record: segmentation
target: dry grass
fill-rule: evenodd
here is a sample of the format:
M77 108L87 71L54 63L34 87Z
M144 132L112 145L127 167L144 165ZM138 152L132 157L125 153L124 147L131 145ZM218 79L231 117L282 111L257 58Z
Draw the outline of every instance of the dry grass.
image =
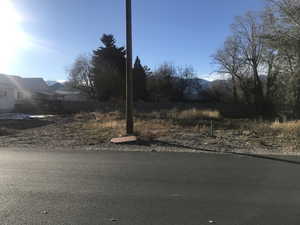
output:
M250 130L253 130L257 132L260 136L270 135L282 137L289 137L293 138L296 137L300 137L300 121L279 122L278 121L274 122L254 121L256 122L248 123L248 125L250 128Z
M217 111L192 109L191 110L164 112L159 112L157 111L149 113L138 113L135 122L135 133L141 137L148 139L155 139L156 137L160 137L170 135L170 132L174 130L181 130L185 128L195 131L203 130L204 125L199 125L199 120L208 119L220 119L222 115ZM111 137L124 135L125 125L125 120L119 112L103 113L95 112L93 113L79 113L74 116L75 120L80 121L78 129L83 129L96 138L106 140Z
M268 146L279 146L292 149L288 151L296 151L300 145L299 139L300 135L300 121L293 121L284 123L245 119L230 119L222 118L220 112L213 110L207 110L192 109L188 110L183 110L157 111L146 113L135 113L135 132L140 138L148 140L154 140L164 137L171 138L177 135L188 134L200 134L209 137L210 127L210 120L214 120L214 126L216 135L222 137L222 140L230 140L227 145L234 141L240 140L239 145L243 146L246 142L252 143L251 147L258 143L263 143L263 147ZM104 142L109 141L112 137L116 137L125 135L125 124L124 115L118 112L105 113L95 112L93 113L83 113L75 115L74 117L78 124L77 128L83 130L87 137Z
M276 122L272 123L270 127L274 130L277 131L286 136L295 136L300 137L300 121L292 121L288 122L283 122L285 123Z
M212 110L199 109L181 110L177 108L160 110L139 111L135 113L135 133L143 140L149 141L144 143L156 144L160 141L188 146L197 148L230 150L235 149L239 151L252 151L257 152L262 150L269 153L277 152L300 152L300 121L294 121L283 123L249 119L234 119L224 118L218 111ZM0 128L0 138L2 142L2 146L31 145L33 144L45 146L76 146L99 145L104 143L108 143L111 138L125 135L125 125L124 114L117 111L107 113L101 112L79 113L72 116L68 115L60 116L43 120L5 121L1 121ZM211 120L213 120L214 136L210 136Z
M221 115L219 111L215 110L203 110L195 109L191 109L189 110L180 111L178 112L173 114L172 116L173 118L194 120L201 119L220 119L221 117Z
M293 121L285 122L281 123L277 122L272 123L270 127L277 135L277 139L282 143L286 150L284 151L289 152L299 152L300 148L300 121L296 120L298 121Z
M151 139L155 139L156 137L160 137L170 135L170 132L175 129L177 129L177 126L168 121L156 119L150 120L143 120L139 119L135 121L135 125L136 133L140 136L144 138Z
M254 132L256 134L257 140L259 140L264 143L266 139L270 146L281 146L283 152L299 152L300 148L300 121L278 122L279 121L273 122L256 121L251 124L251 128L249 130Z
M202 129L203 125L208 124L205 122L212 120L220 120L222 117L219 111L213 110L194 109L190 109L188 110L181 110L183 111L178 110L174 110L166 113L165 119L168 120L172 121L172 123L178 125L179 127L193 129L199 130L200 127Z
M125 126L125 120L119 119L110 118L105 120L90 120L82 124L81 128L89 132L91 135L95 135L99 138L106 139L113 137L120 136L124 136ZM152 119L146 120L137 119L135 122L135 133L141 137L149 139L153 139L159 136L163 136L168 135L171 129L175 127L175 126L166 121L157 119Z
M5 136L15 133L13 131L9 129L4 127L0 127L0 136Z

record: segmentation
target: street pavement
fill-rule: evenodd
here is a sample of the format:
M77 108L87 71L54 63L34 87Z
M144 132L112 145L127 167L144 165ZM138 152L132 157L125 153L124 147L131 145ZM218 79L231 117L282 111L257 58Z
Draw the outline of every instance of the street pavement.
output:
M295 163L234 155L181 153L113 152L49 152L0 150L0 225L133 225L203 225L207 224L228 225L296 225L300 223L300 163ZM288 160L300 161L298 157L292 157Z

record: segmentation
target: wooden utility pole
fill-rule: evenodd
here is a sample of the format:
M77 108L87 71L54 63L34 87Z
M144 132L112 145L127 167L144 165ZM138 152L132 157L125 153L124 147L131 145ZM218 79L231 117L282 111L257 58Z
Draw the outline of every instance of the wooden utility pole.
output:
M126 37L127 35L126 41L127 45L126 70L126 131L127 135L132 135L134 130L133 119L133 82L132 61L132 13L131 0L126 0Z

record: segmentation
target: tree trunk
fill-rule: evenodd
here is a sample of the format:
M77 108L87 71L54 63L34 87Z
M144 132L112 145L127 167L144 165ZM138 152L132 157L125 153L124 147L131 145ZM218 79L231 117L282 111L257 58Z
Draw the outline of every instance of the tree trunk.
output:
M264 112L264 100L263 89L261 81L259 77L258 68L258 67L254 62L253 66L254 84L254 98L256 110L258 114L263 114Z
M269 101L271 97L271 88L273 84L273 79L274 81L272 71L272 65L270 64L269 63L268 68L267 80L267 84L266 97L268 101Z
M297 50L296 54L297 60L296 68L294 76L294 80L293 82L295 86L294 88L295 94L295 100L294 113L297 118L300 118L300 40L298 40L297 45Z
M238 100L237 89L235 76L232 76L232 80L233 90L233 97L234 103L238 103Z
M244 85L242 82L242 80L239 80L241 90L242 90L246 103L250 105L251 103L250 97L250 93L247 87L247 85Z

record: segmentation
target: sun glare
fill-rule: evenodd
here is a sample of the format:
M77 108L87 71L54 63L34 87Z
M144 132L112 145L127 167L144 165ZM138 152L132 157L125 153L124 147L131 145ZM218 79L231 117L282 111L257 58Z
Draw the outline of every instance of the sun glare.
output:
M0 72L5 72L9 67L12 61L20 49L25 47L27 39L26 34L22 31L21 26L22 18L15 9L12 4L12 0L0 0L0 29L1 33L0 38Z

